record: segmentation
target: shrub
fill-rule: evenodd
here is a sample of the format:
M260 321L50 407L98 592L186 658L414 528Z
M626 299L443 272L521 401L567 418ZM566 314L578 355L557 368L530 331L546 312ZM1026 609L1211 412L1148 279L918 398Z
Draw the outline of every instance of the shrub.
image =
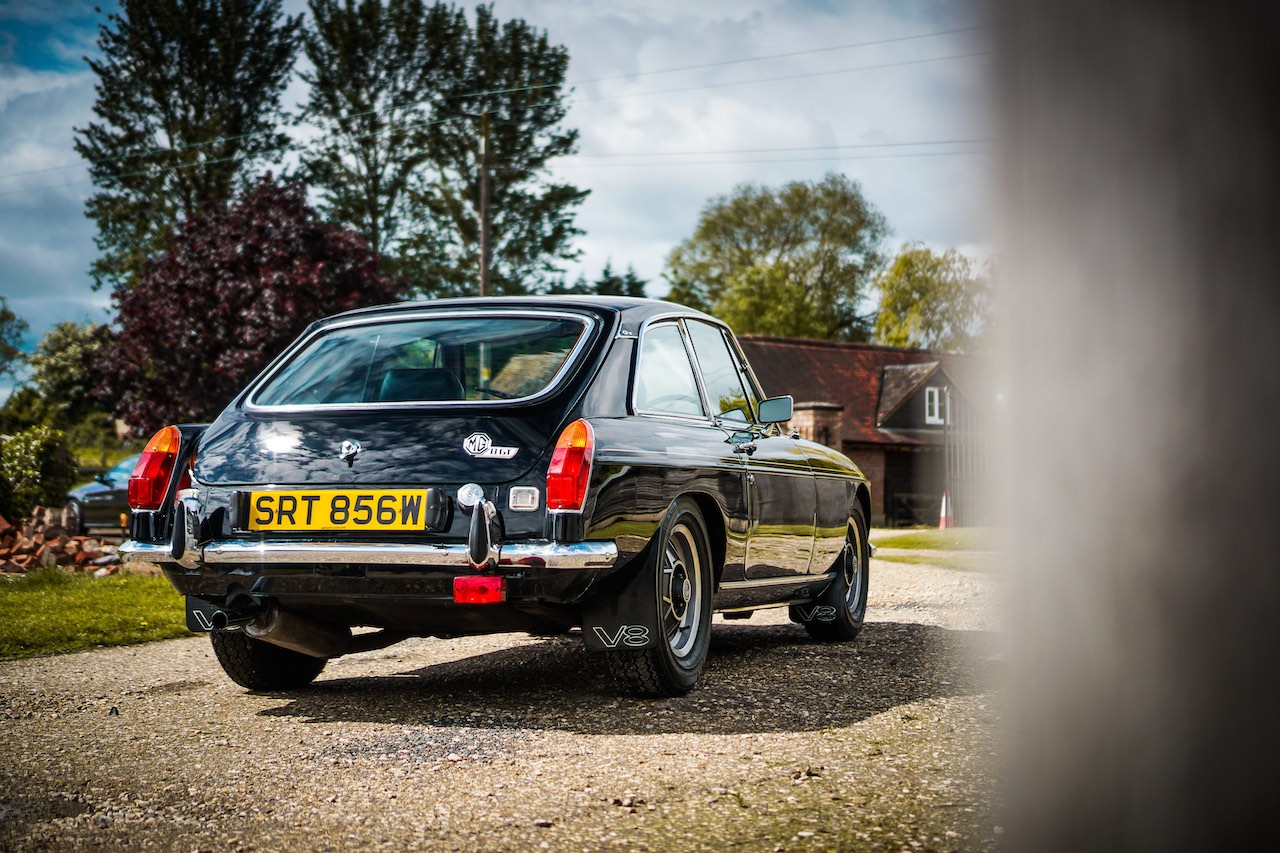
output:
M61 506L77 474L64 434L47 426L34 426L21 431L11 438L0 443L0 514L12 519L27 514L36 506Z

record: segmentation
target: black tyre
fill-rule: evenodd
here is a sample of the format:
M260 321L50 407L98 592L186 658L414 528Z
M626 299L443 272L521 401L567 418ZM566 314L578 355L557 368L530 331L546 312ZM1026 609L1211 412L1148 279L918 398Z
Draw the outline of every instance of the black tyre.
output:
M84 521L84 516L83 505L77 500L71 499L66 503L67 515L67 528L71 531L73 535L82 535L87 533L87 528Z
M240 631L214 630L210 635L216 657L227 675L236 683L248 689L266 691L296 689L311 683L325 667L327 659L314 657L252 638Z
M850 641L856 638L863 624L866 610L869 575L869 549L866 523L859 509L855 507L852 513L845 548L841 555L839 573L834 581L812 606L792 606L791 618L803 624L812 638L826 642Z
M709 544L704 521L693 499L682 497L672 504L660 528L644 572L652 581L660 636L654 649L609 651L604 654L612 675L624 691L635 695L674 696L685 694L696 685L704 670L710 640L712 585Z

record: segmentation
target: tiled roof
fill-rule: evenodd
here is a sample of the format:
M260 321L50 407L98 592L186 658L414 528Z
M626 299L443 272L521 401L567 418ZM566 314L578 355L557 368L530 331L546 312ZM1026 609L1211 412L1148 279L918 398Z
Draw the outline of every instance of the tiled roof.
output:
M923 383L939 368L939 362L935 360L918 364L904 365L887 365L882 369L883 383L880 392L876 420L878 426L884 424L897 408Z
M959 382L951 370L965 365L955 373L975 374L979 357L950 355L930 350L909 350L866 343L845 343L834 341L811 341L801 338L777 338L747 334L738 339L766 394L790 394L798 402L833 402L844 407L844 437L846 442L866 442L880 444L929 443L928 439L913 434L924 430L900 430L896 433L877 428L877 413L890 411L902 400L892 401L889 397L908 394L941 362L942 369L955 382Z

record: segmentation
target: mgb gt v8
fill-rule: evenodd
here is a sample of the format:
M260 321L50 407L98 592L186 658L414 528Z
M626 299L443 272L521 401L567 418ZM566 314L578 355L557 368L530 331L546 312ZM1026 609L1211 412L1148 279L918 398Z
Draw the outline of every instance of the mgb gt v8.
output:
M185 599L189 628L209 631L217 658L231 679L250 689L285 690L312 682L331 657L385 646L409 637L580 630L586 649L605 654L610 670L628 693L672 696L692 689L705 669L713 610L737 617L781 605L818 640L853 640L863 622L868 589L868 482L849 458L783 430L792 415L791 397L765 398L731 331L711 316L667 303L637 298L446 299L353 311L315 322L208 426L167 426L151 439L130 480L131 538L122 549L130 559L156 562Z

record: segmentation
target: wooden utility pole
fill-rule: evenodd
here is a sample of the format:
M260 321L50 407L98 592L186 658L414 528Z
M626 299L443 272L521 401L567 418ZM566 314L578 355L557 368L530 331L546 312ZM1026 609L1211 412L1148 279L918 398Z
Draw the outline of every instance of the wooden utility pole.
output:
M479 297L488 296L490 283L489 194L489 114L485 110L480 117L479 198Z

